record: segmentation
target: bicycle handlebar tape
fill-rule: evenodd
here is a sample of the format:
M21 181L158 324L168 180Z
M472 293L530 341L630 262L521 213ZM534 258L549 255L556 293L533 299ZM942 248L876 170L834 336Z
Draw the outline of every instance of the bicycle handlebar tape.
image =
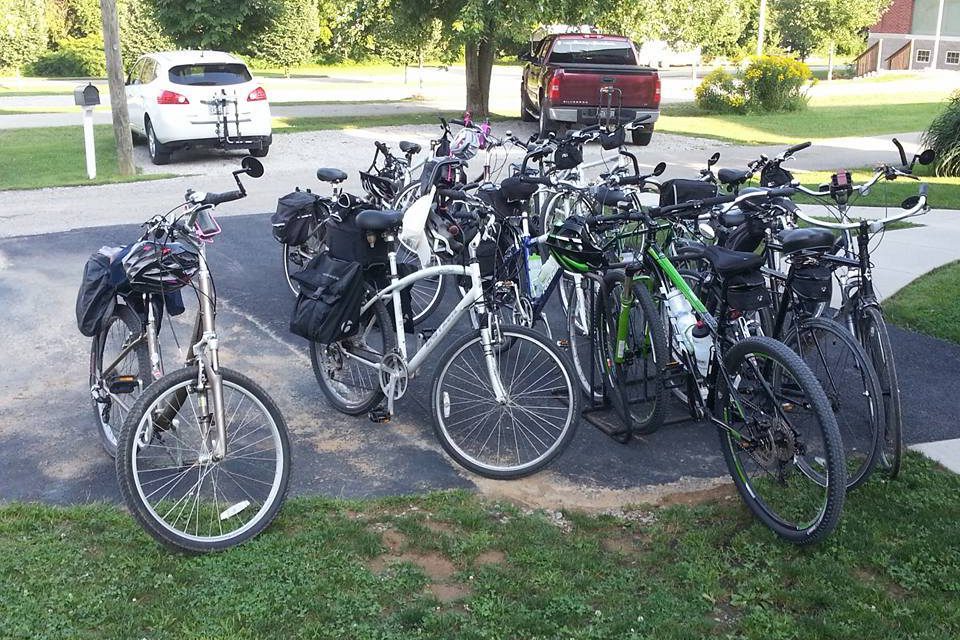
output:
M238 190L219 193L207 193L202 204L213 205L215 206L227 202L240 199L244 197L244 194Z
M806 149L812 145L812 141L808 141L789 147L786 151L786 155L791 155L802 150Z

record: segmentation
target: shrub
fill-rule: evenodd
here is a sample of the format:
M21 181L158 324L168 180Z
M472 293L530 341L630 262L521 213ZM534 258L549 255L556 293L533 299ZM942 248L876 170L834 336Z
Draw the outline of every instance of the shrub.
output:
M738 78L721 68L717 68L706 75L701 83L695 90L695 98L697 106L707 111L720 113L743 112L745 105L742 83Z
M944 110L938 114L922 137L922 143L936 152L937 158L934 169L937 176L960 176L960 91L953 93L947 102Z
M249 51L254 57L272 63L281 68L289 75L289 69L310 59L320 33L318 7L315 0L272 0L269 6L270 18L265 28L250 44Z
M800 61L780 56L763 56L753 60L744 71L743 76L744 89L749 111L773 112L778 111L793 111L805 108L808 100L804 88L807 81L812 78L809 67Z
M40 58L44 51L47 43L46 24L44 0L0 0L0 69L18 70Z
M98 35L93 35L82 38L65 38L59 44L59 49L46 54L33 64L29 69L30 75L49 77L102 77L106 75L106 68L103 39Z

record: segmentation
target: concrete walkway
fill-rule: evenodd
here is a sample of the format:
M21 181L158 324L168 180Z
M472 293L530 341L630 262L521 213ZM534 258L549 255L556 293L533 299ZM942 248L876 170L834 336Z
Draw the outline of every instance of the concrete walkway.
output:
M911 450L917 451L940 464L951 471L960 474L960 439L950 439L938 441L923 443L910 446Z

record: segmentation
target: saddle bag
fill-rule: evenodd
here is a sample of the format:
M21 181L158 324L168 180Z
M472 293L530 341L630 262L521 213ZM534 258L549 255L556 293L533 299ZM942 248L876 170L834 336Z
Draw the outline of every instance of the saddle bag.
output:
M822 302L830 301L832 297L832 272L828 267L821 265L804 265L796 268L791 285L792 290L800 299L809 301Z
M337 203L327 221L325 239L331 257L344 261L360 263L363 268L369 271L377 267L381 273L388 263L387 248L386 242L377 234L368 234L356 225L356 216L360 211L373 208L370 204L354 201L350 198L342 197L342 202ZM371 246L370 238L374 240Z
M675 205L684 202L716 197L718 193L717 185L699 180L687 179L673 179L662 182L660 189L659 207Z
M110 267L112 255L116 255L120 250L116 248L104 247L89 257L84 269L83 275L76 302L76 316L78 328L82 335L89 337L93 337L99 332L103 322L113 310L116 301L117 287L111 280Z
M724 289L725 299L730 309L741 311L754 311L770 305L770 297L763 274L759 271L754 271L727 277L724 283Z
M292 276L300 285L301 290L290 319L290 332L320 344L330 344L353 335L358 331L365 286L362 266L357 262L341 261L325 253L311 260L304 270Z
M295 191L279 198L276 211L271 217L272 232L274 237L278 242L292 246L297 246L305 242L313 226L317 222L320 197L316 194L306 191Z

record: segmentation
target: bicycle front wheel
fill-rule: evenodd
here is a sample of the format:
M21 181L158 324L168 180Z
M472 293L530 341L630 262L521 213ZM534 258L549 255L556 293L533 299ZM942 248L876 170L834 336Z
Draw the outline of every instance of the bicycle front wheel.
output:
M884 411L880 384L874 369L862 347L844 327L833 321L823 318L805 318L795 322L783 342L799 354L817 378L826 394L837 421L845 453L848 489L854 489L868 479L876 464L881 435L884 428Z
M901 468L903 452L903 424L900 388L891 343L885 322L879 308L867 306L858 322L859 339L869 355L878 377L883 396L883 402L885 414L885 428L881 439L878 464L882 472L891 478L897 478Z
M121 492L132 514L148 533L168 548L193 554L227 549L256 536L275 518L285 498L291 465L287 429L281 413L267 393L250 379L229 369L221 369L226 425L226 456L220 461L211 459L212 411L212 389L198 389L198 370L190 367L166 375L148 388L130 411L119 440L117 470Z
M718 381L719 402L716 417L725 423L719 430L722 451L733 480L742 498L754 515L779 536L795 544L808 544L823 540L839 523L846 492L846 473L842 443L835 418L826 395L809 367L786 345L766 337L748 337L734 344L725 355L722 379Z
M580 397L565 357L545 336L529 329L516 326L503 326L495 337L492 353L486 357L480 332L469 334L454 343L443 355L433 381L432 406L435 432L445 451L460 464L479 475L496 479L513 479L532 474L542 468L561 453L573 438L580 414ZM499 380L499 386L491 379L491 366ZM509 348L497 348L501 344L508 344ZM497 386L503 391L499 398Z

